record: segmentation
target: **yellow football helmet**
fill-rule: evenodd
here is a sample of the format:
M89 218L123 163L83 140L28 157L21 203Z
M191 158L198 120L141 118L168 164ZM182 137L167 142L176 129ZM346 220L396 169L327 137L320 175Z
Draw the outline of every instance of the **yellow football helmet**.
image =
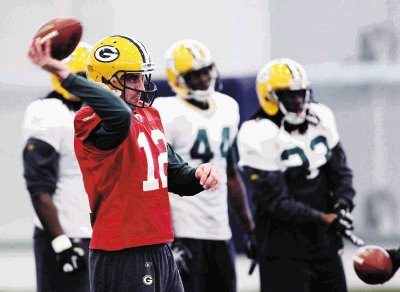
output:
M157 91L157 87L151 80L151 73L155 70L155 66L145 46L139 40L120 35L115 35L107 37L95 44L90 54L87 66L87 75L89 80L106 84L117 95L122 96L127 87L124 82L122 77L126 74L139 74L145 76L144 84L145 90L141 90L130 88L141 93L139 104L131 104L126 101L129 104L136 107L147 107L151 106Z
M63 61L71 71L75 73L86 72L87 62L91 47L88 43L80 42L76 48L72 53L72 54L65 59ZM61 85L61 83L57 76L53 74L51 74L52 83L55 91L63 96L67 100L79 102L80 100L79 98L71 94L65 89Z
M287 58L283 58L270 61L258 72L256 83L256 89L259 102L263 110L269 115L273 116L277 114L280 108L288 121L297 124L304 121L306 112L310 99L310 83L305 71L301 65L293 60ZM280 101L276 91L280 90L288 90L293 91L302 90L306 90L305 101L306 105L304 113L305 114L294 116L296 114L288 112Z
M217 72L209 50L203 43L192 39L184 39L173 44L167 51L165 55L166 61L166 73L169 85L176 94L183 97L193 97L201 100L208 97L214 90L217 77ZM212 80L208 89L206 90L191 90L186 83L183 77L186 73L204 68L212 65L211 73Z

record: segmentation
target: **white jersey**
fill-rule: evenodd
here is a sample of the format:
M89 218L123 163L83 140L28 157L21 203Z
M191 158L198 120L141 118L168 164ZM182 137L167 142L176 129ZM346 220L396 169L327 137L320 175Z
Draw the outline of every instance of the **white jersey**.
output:
M203 162L210 162L217 167L221 180L221 186L216 191L204 191L192 197L181 197L170 193L170 200L175 236L209 240L227 240L231 238L231 230L229 225L227 195L227 165L226 158L227 152L236 135L240 116L237 102L233 98L215 91L210 99L210 106L208 110L202 110L194 106L182 98L177 97L157 98L153 105L159 110L165 131L166 140L191 166L196 167Z
M304 135L295 130L290 134L281 127L279 127L269 119L257 119L249 120L243 123L239 131L237 140L240 158L239 164L241 167L246 166L266 171L285 171L289 168L298 167L306 167L309 171L307 178L311 179L316 177L319 173L318 168L325 164L329 158L330 152L337 144L339 140L339 135L337 131L334 115L329 108L321 104L311 103L310 108L310 112L319 118L320 122L316 125L310 124L308 129Z
M52 98L48 99L37 100L31 103L26 110L23 131L24 139L25 143L29 138L35 138L43 141L51 145L59 153L59 176L56 191L52 198L55 205L57 207L60 223L66 235L74 238L90 238L92 232L89 215L90 209L87 195L84 188L82 176L74 151L74 132L73 123L75 112L71 111L58 99ZM35 225L43 229L37 215L34 220Z

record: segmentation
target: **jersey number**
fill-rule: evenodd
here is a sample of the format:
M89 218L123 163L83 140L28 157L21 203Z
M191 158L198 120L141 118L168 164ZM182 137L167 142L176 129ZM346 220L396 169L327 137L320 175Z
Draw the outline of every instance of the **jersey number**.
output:
M288 167L288 169L292 169L299 168L308 169L309 165L309 161L304 152L300 147L294 147L296 148L289 149L282 152L281 157L282 160L288 160L290 156L294 155L298 155L298 156L302 162L302 164L298 166ZM318 144L319 144L323 145L326 149L325 157L327 162L329 160L331 155L331 151L329 149L326 138L322 136L318 136L311 140L310 145L311 150L315 151L314 150Z
M204 163L208 162L215 156L211 149L206 129L199 129L195 142L190 151L190 155L192 159L200 159ZM221 143L219 149L222 157L226 157L230 146L229 143L229 134L230 129L227 127L222 128L222 136Z
M145 153L147 162L147 180L143 181L143 191L150 191L155 190L160 188L159 183L159 179L161 180L161 188L167 187L167 177L164 171L164 164L168 164L168 156L167 152L161 152L158 156L157 161L157 165L154 164L153 157L150 146L146 135L141 131L138 136L138 143L141 148L144 148ZM151 131L151 138L155 144L159 144L160 139L166 145L164 134L158 129L156 129ZM155 177L155 167L158 167L159 178Z

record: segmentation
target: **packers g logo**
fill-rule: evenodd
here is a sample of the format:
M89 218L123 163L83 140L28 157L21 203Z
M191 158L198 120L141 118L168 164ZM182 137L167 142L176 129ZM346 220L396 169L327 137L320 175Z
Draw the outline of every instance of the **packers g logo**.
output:
M153 283L153 280L151 275L146 275L142 278L142 282L143 280L144 285L149 286Z
M98 61L108 63L106 62L111 62L115 60L119 57L120 54L117 48L112 46L107 45L99 47L96 51L95 50L94 56Z

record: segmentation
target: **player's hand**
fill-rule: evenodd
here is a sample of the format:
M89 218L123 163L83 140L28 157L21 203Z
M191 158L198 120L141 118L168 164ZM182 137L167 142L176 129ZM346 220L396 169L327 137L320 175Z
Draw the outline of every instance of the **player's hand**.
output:
M190 269L191 261L193 257L191 252L189 248L179 239L175 239L171 244L171 248L176 265L182 278L188 277L190 274Z
M257 245L254 234L249 234L246 236L244 248L246 256L250 259L255 260L256 258L257 249Z
M220 183L220 179L215 166L214 166L210 163L206 163L198 166L195 173L195 177L198 179L205 190L212 189L210 190L215 190L219 187Z
M348 205L342 202L339 202L335 204L334 209L334 213L336 213L337 214L339 219L337 220L344 220L349 226L350 227L346 229L349 230L353 230L353 217L351 213L350 214L350 209Z
M331 223L331 227L333 228L340 233L344 233L345 231L352 230L354 229L353 224L353 218L350 213L346 213L345 211L341 211L341 213L337 214L337 218Z
M66 235L60 235L53 240L52 243L53 248L56 254L56 259L58 263L59 271L66 274L75 274L86 268L86 265L84 257L85 253L84 249L76 244L73 244Z
M29 47L28 54L29 59L36 65L49 72L54 74L62 80L66 78L71 71L68 68L65 64L58 60L52 57L51 52L51 39L42 44L41 39L37 38L31 42Z
M336 209L335 212L337 214L337 218L331 224L333 228L340 232L343 232L348 230L352 230L354 229L353 222L353 217L348 209L347 209L339 208L341 209Z
M400 248L396 249L386 249L391 259L392 263L392 274L390 278L396 273L400 266Z

